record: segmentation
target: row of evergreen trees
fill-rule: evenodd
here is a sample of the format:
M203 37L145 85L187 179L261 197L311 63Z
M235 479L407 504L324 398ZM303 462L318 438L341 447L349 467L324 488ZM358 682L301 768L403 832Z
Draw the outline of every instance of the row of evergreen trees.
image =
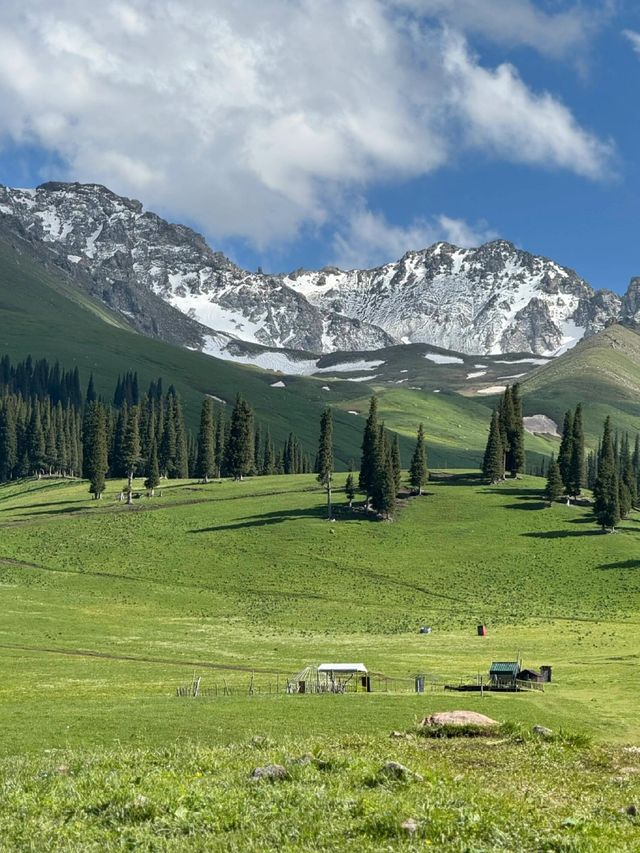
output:
M133 477L144 474L149 479L148 471L158 467L158 477L176 478L199 477L206 482L212 477L229 476L239 479L249 474L307 473L313 468L310 456L294 433L290 433L284 445L276 446L268 429L264 430L257 424L251 407L241 396L237 398L230 418L208 397L203 401L199 433L194 437L186 428L181 402L173 385L164 394L162 379L151 382L145 395L140 392L137 374L131 372L119 377L111 405L98 397L91 376L85 396L81 392L78 370L63 371L57 363L51 368L45 359L34 362L31 357L14 366L6 355L0 363L0 482L31 475L85 476L92 480L92 494L102 495L107 477L126 477L130 484Z
M524 430L522 405L519 383L507 387L497 408L493 412L481 470L484 477L491 483L496 483L504 479L508 471L513 478L525 470Z
M398 433L391 435L379 419L377 398L372 396L363 435L362 450L358 480L358 490L365 494L365 508L374 510L381 516L387 519L392 518L396 507L397 496L401 487L401 474L402 466ZM331 410L327 409L322 416L318 451L315 468L318 480L327 491L328 517L332 516L332 477L334 466L332 442L333 422ZM427 459L423 426L420 424L410 467L410 482L415 491L420 495L428 479ZM353 466L351 466L346 480L345 491L350 508L356 495L356 489Z

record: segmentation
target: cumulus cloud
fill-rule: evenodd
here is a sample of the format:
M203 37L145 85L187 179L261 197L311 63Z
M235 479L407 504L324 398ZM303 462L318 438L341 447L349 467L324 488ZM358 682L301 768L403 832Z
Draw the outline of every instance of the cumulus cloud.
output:
M640 33L630 30L624 30L623 34L631 44L634 51L640 56Z
M347 199L362 195L373 182L404 180L430 173L455 158L460 150L471 146L512 161L564 168L593 179L605 173L611 149L578 124L570 111L549 94L533 94L512 66L484 67L468 49L462 34L444 36L436 17L459 4L462 24L471 32L482 23L469 2L431 2L425 19L402 0L184 0L107 0L100 4L74 0L29 0L4 0L0 5L0 140L38 145L53 153L66 165L57 177L101 182L170 216L195 221L216 241L239 236L262 246L293 238L303 226L330 224ZM534 15L529 2L513 0L523 14ZM566 24L563 44L580 41ZM537 34L546 22L538 17Z
M454 113L464 125L468 140L481 148L492 150L515 161L565 168L592 179L598 179L606 174L606 165L613 155L613 144L601 141L580 127L568 108L547 92L535 93L528 88L512 65L503 63L494 70L482 68L470 54L464 40L453 33L448 37L443 59L444 73L449 84L448 95Z
M463 220L441 214L430 219L416 219L406 227L389 223L383 214L373 212L361 206L350 217L343 230L336 232L333 239L334 263L342 269L374 267L399 258L408 251L424 248L442 240L461 247L478 246L498 236L496 232L488 228L484 221L472 226Z

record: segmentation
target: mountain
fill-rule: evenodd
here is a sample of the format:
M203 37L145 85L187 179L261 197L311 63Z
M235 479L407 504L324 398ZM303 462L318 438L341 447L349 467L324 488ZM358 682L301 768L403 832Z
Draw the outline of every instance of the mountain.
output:
M560 425L565 411L580 402L584 403L585 431L586 438L591 447L595 447L600 436L605 418L610 414L615 429L629 432L633 439L640 426L640 333L617 323L595 335L582 341L572 350L540 367L521 381L526 413L544 413Z
M330 398L340 402L334 408L336 457L339 468L345 469L351 458L358 458L364 420L349 414L350 401L372 391L361 383L331 380L331 394L322 389L326 382L302 376L282 377L252 367L219 360L207 355L142 335L133 328L126 317L111 310L81 289L53 263L42 257L37 245L14 234L2 234L0 228L0 355L9 354L13 361L23 360L30 353L35 358L47 358L52 364L58 359L67 370L78 366L84 387L93 372L97 391L108 399L113 393L118 375L130 370L137 370L142 388L159 376L176 386L183 399L186 417L191 430L197 430L201 400L204 395L213 396L216 406L229 407L240 390L255 408L258 421L269 428L275 441L283 443L292 430L312 455L317 447L320 416ZM409 454L411 442L402 438L403 452Z
M84 291L113 309L142 333L233 360L243 352L240 342L319 355L339 350L364 351L402 343L425 343L470 354L502 354L516 351L541 355L556 355L615 320L640 320L640 280L633 280L626 297L594 289L574 272L546 258L534 256L505 241L495 241L475 249L461 249L446 243L407 253L402 259L375 269L343 271L331 267L315 272L301 270L285 275L265 275L244 270L208 246L204 238L186 226L172 224L145 210L140 202L121 197L100 185L53 183L29 191L0 187L0 224L37 247Z

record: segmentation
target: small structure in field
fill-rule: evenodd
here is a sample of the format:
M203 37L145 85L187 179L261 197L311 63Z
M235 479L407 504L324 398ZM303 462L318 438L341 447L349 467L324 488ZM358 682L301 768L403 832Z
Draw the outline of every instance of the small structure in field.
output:
M371 692L371 680L366 666L362 663L323 663L316 666L308 666L290 678L287 683L287 693L324 693Z
M499 662L492 662L489 672L490 683L492 687L500 689L515 689L521 667L519 661Z
M487 630L486 625L482 624L477 626L477 635L480 636L487 636Z

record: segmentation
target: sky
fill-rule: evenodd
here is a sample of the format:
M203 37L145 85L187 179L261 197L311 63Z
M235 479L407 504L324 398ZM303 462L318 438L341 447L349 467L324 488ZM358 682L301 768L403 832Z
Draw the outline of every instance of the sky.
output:
M334 265L344 268L376 266L442 239L466 247L500 237L573 268L594 286L624 292L631 276L640 275L640 119L640 4L631 0L147 0L2 0L0 7L0 183L28 188L50 179L102 183L170 219L193 226L240 265L274 272Z

